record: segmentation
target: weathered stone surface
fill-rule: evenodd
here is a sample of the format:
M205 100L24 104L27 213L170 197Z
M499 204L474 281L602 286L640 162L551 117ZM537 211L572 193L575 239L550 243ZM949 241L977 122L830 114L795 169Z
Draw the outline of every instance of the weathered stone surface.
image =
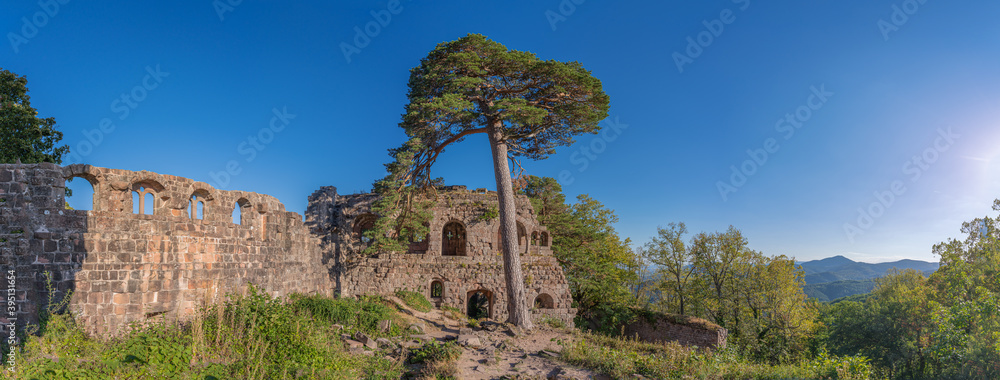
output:
M713 328L704 328L671 322L662 316L653 321L643 318L639 318L635 321L625 326L623 332L626 337L633 337L640 340L650 342L666 342L675 341L683 345L691 345L712 348L724 348L727 343L728 330L711 324Z
M452 186L439 190L429 225L430 233L420 242L411 243L407 252L384 252L372 257L359 255L367 243L361 238L363 230L375 220L370 207L376 196L372 194L338 195L335 187L324 187L310 195L305 221L315 234L322 237L323 255L334 277L334 293L344 296L371 294L391 294L400 289L420 291L436 306L452 306L466 313L472 294L482 292L487 298L486 307L489 318L501 321L507 319L507 298L499 240L499 218L490 216L488 211L498 207L496 192L469 191L463 186ZM534 210L526 197L522 195L516 198L518 231L527 300L536 322L544 318L555 318L572 327L576 312L562 268L552 255L549 232L536 220Z
M379 321L379 328L382 333L386 333L390 332L392 324L390 320L383 320Z
M3 261L3 270L15 272L17 326L37 322L38 311L47 303L45 272L51 273L56 301L73 291L69 306L87 331L106 337L116 334L130 323L161 317L180 319L192 317L200 306L223 299L227 292L244 292L250 282L272 297L294 292L332 294L330 277L322 261L319 240L311 234L299 215L287 211L275 197L249 192L219 190L201 182L175 176L77 165L62 167L51 164L0 164L0 257L18 259ZM66 210L63 190L67 179L77 177L94 185L92 210ZM141 202L151 202L152 215L134 213L133 194L152 194ZM202 218L191 217L190 203L202 203ZM233 209L240 204L242 223L232 223Z
M497 321L507 317L507 301L499 243L499 221L487 211L497 207L496 192L452 187L441 190L429 228L431 232L423 241L411 244L408 253L384 253L370 257L351 256L363 246L355 227L370 216L372 194L339 196L334 187L323 187L310 196L305 221L271 196L249 192L218 190L206 183L175 176L78 165L62 167L52 164L0 164L0 266L14 271L17 326L35 322L47 299L44 273L50 273L56 301L72 291L69 307L86 330L110 338L132 323L155 318L187 319L201 306L222 300L227 292L245 292L249 282L274 298L295 292L348 296L367 294L390 294L403 288L424 293L437 307L450 306L466 312L472 294L483 293L488 316ZM527 301L534 306L533 318L555 318L572 325L575 311L562 269L552 256L549 232L537 222L527 197L517 197L517 218ZM95 186L92 210L66 210L64 197L65 181L79 177ZM240 220L233 224L234 209L240 209ZM420 325L413 333L426 331Z

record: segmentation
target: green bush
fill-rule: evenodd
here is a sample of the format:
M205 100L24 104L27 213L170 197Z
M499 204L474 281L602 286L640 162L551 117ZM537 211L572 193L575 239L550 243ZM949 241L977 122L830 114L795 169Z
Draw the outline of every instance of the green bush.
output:
M229 296L225 302L202 309L192 321L183 324L163 321L135 326L121 336L107 341L99 341L86 335L67 313L52 315L40 336L30 336L23 345L17 364L19 379L106 379L111 378L236 379L398 379L404 372L400 363L379 356L349 355L332 324L337 323L378 336L378 321L385 319L393 320L400 317L380 299L332 299L320 296L293 295L287 299L273 298L251 286L246 296Z

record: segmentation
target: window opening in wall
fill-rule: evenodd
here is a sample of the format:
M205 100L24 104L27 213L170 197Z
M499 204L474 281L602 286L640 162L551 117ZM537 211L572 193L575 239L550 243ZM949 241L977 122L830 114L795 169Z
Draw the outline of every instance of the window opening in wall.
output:
M235 224L242 224L242 209L241 205L237 202L234 207L232 214L232 222Z
M75 210L95 210L94 194L95 189L92 183L84 177L72 177L67 180L66 184L67 194L65 200L68 207Z
M490 292L486 290L481 289L468 292L467 315L471 318L478 319L489 318L491 313L491 302L492 296Z
M144 209L143 213L147 215L154 215L155 205L155 198L154 193L148 192L143 195L143 205Z
M374 225L377 218L372 214L363 214L356 217L353 229L355 236L360 242L366 246L372 242L371 238L365 236L365 232L374 228Z
M201 220L204 219L205 205L205 199L194 193L189 201L189 217L192 219L197 219Z
M439 298L443 297L444 286L442 281L433 281L431 285L431 297L434 298Z
M445 225L442 231L442 255L451 256L460 255L465 255L466 245L466 232L464 227L460 222L452 221Z
M554 302L551 296L547 294L542 293L537 296L534 302L534 307L537 309L550 309L554 308Z
M138 191L132 191L133 214L141 214L142 206L142 204L140 194ZM142 188L139 189L142 190Z

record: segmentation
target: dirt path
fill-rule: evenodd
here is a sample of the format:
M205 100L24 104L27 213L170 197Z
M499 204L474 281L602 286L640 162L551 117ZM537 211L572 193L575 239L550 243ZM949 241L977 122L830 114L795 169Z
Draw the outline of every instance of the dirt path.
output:
M563 349L559 342L569 342L574 338L568 331L547 326L538 326L530 332L524 332L503 324L487 321L482 322L480 328L468 328L466 322L451 318L444 311L433 309L426 313L414 310L395 297L389 297L403 312L411 317L412 322L420 327L428 338L443 341L457 341L463 351L457 362L459 379L607 379L610 378L589 370L566 364L556 359Z

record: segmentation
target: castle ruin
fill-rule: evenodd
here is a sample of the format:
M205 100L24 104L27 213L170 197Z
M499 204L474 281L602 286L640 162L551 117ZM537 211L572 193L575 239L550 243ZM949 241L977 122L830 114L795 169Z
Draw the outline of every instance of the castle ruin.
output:
M274 297L297 293L349 296L392 293L404 289L422 292L438 306L450 306L503 321L507 314L502 258L499 253L497 219L483 218L482 208L497 204L495 193L455 187L441 193L430 224L431 234L404 253L381 253L371 257L348 255L345 246L363 244L361 234L374 220L370 210L373 195L338 195L333 187L323 187L310 197L305 221L273 197L250 192L218 190L204 182L151 172L110 169L79 164L67 166L44 164L0 164L0 264L7 279L8 310L0 316L5 333L12 323L19 328L36 321L51 296L56 302L71 293L68 305L87 332L103 335L116 335L131 323L162 316L178 320L193 316L200 306L218 301L228 293L242 291L250 282ZM552 254L548 232L535 218L530 204L524 196L518 198L518 231L526 288L535 318L551 317L571 324L575 313L564 274ZM65 181L81 177L94 187L92 210L70 210L65 207ZM52 294L47 290L45 273L51 273Z

